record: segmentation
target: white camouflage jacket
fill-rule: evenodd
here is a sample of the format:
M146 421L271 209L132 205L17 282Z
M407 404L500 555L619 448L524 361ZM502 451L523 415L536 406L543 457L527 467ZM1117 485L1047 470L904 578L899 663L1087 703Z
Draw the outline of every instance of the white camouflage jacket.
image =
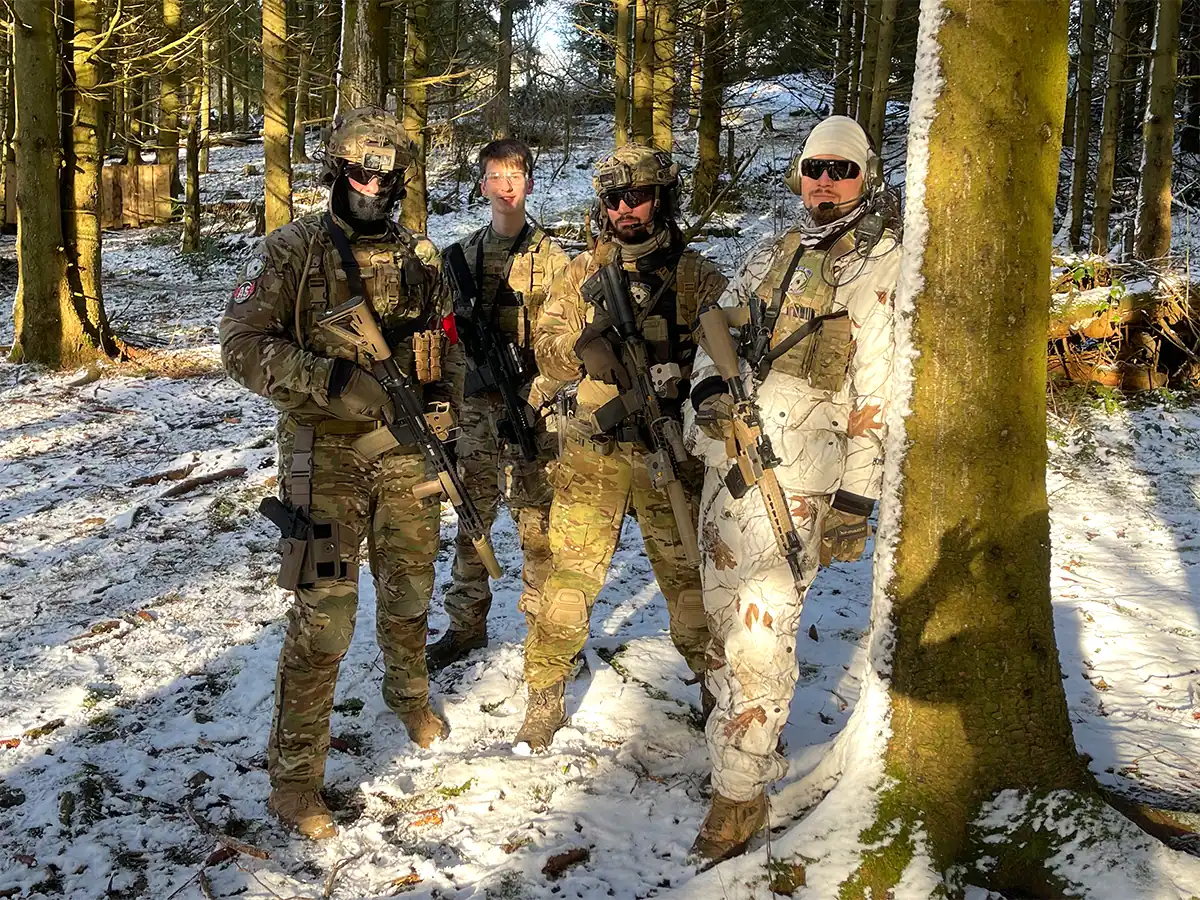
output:
M893 305L901 255L899 242L887 231L867 257L851 256L837 271L832 309L848 311L851 337L849 367L839 391L815 390L808 381L773 368L756 390L746 362L741 367L748 388L756 395L765 433L782 462L776 474L788 495L835 495L834 507L867 515L881 491L885 412L889 397L893 358ZM770 241L753 251L720 300L722 307L746 309L783 250L786 234ZM725 447L696 428L693 404L685 404L685 433L690 450L710 466L725 469L729 464ZM694 398L702 398L705 379L720 376L703 348L697 354L692 382Z

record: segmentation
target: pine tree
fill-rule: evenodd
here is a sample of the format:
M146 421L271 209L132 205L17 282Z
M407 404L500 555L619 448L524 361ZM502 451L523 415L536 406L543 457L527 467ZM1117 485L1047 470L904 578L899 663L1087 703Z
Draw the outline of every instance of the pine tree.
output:
M1147 260L1165 260L1170 251L1171 227L1171 179L1174 137L1174 105L1182 0L1159 0L1156 21L1153 58L1151 66L1148 107L1143 130L1142 176L1139 197L1135 253L1137 258Z
M263 131L264 153L265 225L268 233L292 220L291 129L287 109L288 80L287 75L287 0L263 0L262 17L263 101L264 126Z

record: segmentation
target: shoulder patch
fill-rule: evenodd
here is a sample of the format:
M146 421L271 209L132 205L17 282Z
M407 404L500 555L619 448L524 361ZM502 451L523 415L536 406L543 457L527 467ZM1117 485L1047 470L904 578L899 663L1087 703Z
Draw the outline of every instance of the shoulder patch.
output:
M250 299L257 291L257 281L244 281L235 288L232 295L232 301L235 303L240 303Z

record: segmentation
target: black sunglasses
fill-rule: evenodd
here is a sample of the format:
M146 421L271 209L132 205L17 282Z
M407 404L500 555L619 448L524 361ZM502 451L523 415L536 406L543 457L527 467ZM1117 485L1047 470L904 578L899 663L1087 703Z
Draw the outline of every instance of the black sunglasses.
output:
M801 161L801 172L803 176L816 180L820 178L822 174L827 173L832 181L839 181L847 178L852 179L860 174L860 165L850 160L843 160L808 158Z
M381 187L387 188L394 184L401 174L399 170L381 171L365 168L359 164L351 163L346 165L345 172L349 178L360 184L369 184L372 178L378 178Z
M603 195L602 200L607 209L614 211L618 209L623 200L627 207L632 209L653 199L655 195L655 188L641 187L610 192Z

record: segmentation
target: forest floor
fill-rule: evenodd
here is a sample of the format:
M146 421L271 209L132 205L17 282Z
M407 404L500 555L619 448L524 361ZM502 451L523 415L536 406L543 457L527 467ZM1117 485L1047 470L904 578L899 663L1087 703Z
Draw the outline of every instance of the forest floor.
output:
M105 299L119 334L156 352L134 362L64 375L0 363L0 897L157 898L245 897L582 898L687 897L696 869L686 854L706 809L707 752L698 722L698 692L669 640L664 604L630 519L593 616L587 668L568 690L570 722L544 757L517 757L508 749L526 704L521 675L520 555L512 521L502 514L493 538L506 575L495 583L490 646L434 678L435 702L450 720L451 736L428 751L415 747L380 699L372 581L362 572L358 629L339 679L326 784L342 830L337 839L314 845L286 833L266 815L265 745L288 595L275 586L275 532L255 508L275 488L274 410L222 375L215 331L238 264L252 243L244 199L261 194L261 177L242 175L246 163L261 163L261 147L215 148L204 200L225 210L206 230L204 251L190 260L179 257L177 225L105 235ZM1058 646L1077 743L1102 785L1177 810L1200 809L1200 409L1170 394L1136 406L1080 392L1057 400L1051 422L1049 487L1053 512L1053 587ZM805 814L788 791L817 765L855 706L869 615L871 567L869 560L825 570L805 603L798 646L800 680L784 735L791 769L771 795L774 835ZM787 219L790 202L776 186L802 121L786 97L776 104L776 127L748 176L744 202L714 219L738 234L697 244L727 269ZM542 153L532 211L545 221L581 220L590 198L590 167L607 139L601 131L566 163ZM774 864L764 838L727 878L728 896L767 897ZM457 212L431 218L430 234L440 246L485 222L486 208L458 197ZM446 627L441 597L449 576L455 520L448 508L443 521L430 633ZM1097 897L1137 897L1112 870L1079 868ZM0 284L10 296L16 279L13 240L0 239ZM1200 887L1165 871L1172 898L1200 894ZM433 195L451 198L455 184L434 170ZM310 166L301 168L300 198L315 203ZM11 340L10 302L0 312L0 344ZM250 853L225 851L216 830L245 844Z

